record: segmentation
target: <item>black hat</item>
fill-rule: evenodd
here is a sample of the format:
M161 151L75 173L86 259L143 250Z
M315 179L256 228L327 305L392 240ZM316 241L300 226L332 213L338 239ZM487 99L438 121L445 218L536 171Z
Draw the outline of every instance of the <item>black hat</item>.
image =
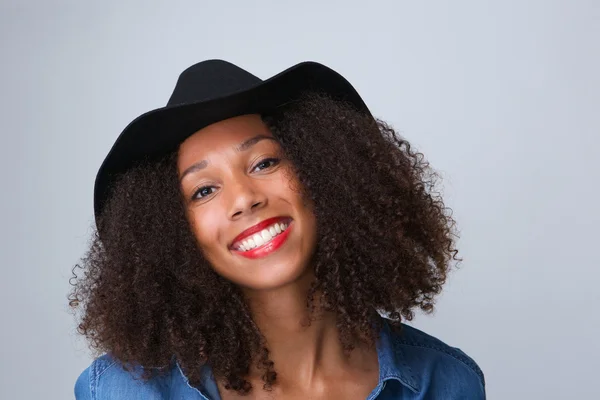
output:
M348 81L332 69L315 62L303 62L295 65L264 81L239 67L223 60L207 60L193 65L181 73L174 90L166 106L145 113L133 120L118 137L101 166L96 177L94 191L94 210L97 221L108 198L117 177L141 161L158 158L176 149L184 140L195 132L213 123L244 114L265 113L293 100L306 90L312 90L327 94L338 100L348 101L361 111L369 112L360 96Z

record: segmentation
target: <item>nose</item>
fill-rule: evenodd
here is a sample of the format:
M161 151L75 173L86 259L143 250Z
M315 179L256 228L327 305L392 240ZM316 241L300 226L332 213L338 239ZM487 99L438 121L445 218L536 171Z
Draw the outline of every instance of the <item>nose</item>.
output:
M230 197L228 214L230 219L235 220L240 218L245 215L249 215L266 206L267 204L267 197L259 187L248 177L239 177L230 182L229 199Z

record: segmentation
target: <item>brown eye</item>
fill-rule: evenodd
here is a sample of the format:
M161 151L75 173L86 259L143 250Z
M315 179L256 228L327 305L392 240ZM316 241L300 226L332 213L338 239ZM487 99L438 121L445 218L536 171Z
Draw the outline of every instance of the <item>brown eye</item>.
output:
M192 197L192 199L200 199L206 197L211 194L213 193L215 188L212 186L204 186L195 191Z
M262 170L270 168L276 165L280 162L280 160L276 158L267 158L262 160L256 165L254 169Z

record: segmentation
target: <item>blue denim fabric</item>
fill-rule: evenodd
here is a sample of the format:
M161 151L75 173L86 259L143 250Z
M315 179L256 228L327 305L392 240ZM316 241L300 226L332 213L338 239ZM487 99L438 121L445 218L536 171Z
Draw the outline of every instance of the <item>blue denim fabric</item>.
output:
M394 333L385 323L377 344L379 364L379 382L366 400L423 400L438 399L451 400L455 399L476 400L485 400L485 385L483 373L474 361L459 349L451 347L437 339L409 326L404 325L401 334ZM95 360L79 377L75 386L75 396L77 400L134 400L138 399L151 400L182 399L191 400L220 400L218 389L209 367L203 368L203 380L198 389L189 385L188 380L177 365L170 370L168 374L146 382L133 378L138 371L134 371L133 375L122 368L107 354Z

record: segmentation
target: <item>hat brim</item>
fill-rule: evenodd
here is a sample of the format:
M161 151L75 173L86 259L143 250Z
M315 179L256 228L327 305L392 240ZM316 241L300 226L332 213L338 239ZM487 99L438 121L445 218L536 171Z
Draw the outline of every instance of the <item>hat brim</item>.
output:
M140 162L146 160L158 158L173 151L187 138L200 129L219 121L241 115L268 112L284 105L300 96L303 91L312 90L326 93L339 100L348 101L361 111L369 113L367 106L353 87L344 77L324 65L314 62L301 62L266 80L259 82L254 86L232 94L199 102L162 107L142 114L131 122L118 137L97 173L94 188L94 213L97 220L110 194L112 187L118 176Z

